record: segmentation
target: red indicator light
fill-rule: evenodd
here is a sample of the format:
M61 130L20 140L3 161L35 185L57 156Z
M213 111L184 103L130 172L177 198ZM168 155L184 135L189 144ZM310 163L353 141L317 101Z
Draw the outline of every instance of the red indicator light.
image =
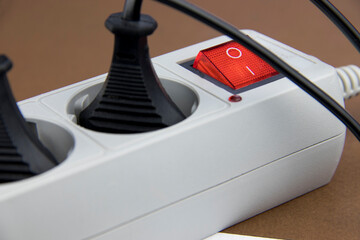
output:
M194 62L193 67L232 88L236 90L278 74L278 72L256 55L241 45L233 41L232 41L203 50L199 52Z
M229 97L229 101L232 102L240 102L242 99L242 97L238 95L233 95Z

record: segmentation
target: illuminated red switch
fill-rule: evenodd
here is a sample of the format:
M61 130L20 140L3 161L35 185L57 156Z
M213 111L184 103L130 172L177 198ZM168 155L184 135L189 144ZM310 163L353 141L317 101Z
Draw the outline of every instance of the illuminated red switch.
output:
M199 52L194 62L193 67L219 81L235 90L263 80L278 74L278 72L256 55L241 45L233 41L231 41L226 43L203 50Z

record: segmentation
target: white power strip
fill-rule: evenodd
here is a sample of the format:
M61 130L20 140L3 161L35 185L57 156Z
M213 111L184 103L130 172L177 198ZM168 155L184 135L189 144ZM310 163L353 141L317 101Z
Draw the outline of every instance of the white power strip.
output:
M234 224L319 187L329 182L337 166L344 145L345 128L331 113L286 78L282 78L241 93L242 102L229 102L230 92L208 81L181 65L194 59L199 51L229 40L227 37L219 37L153 59L155 69L168 93L187 117L184 121L162 130L138 134L111 134L96 132L82 128L76 122L77 115L95 96L106 76L106 74L22 101L19 105L24 116L30 121L37 123L39 136L44 143L62 163L48 172L22 181L0 185L0 239L53 239L132 239L202 239ZM253 31L243 31L283 59L343 105L342 92L336 70L332 67L314 58Z

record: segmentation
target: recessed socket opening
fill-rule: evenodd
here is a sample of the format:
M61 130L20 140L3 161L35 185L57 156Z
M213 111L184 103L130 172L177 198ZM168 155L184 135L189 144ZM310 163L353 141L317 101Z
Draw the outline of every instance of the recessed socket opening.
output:
M164 79L160 79L161 82L165 90L169 96L186 117L188 117L197 110L198 103L198 98L194 91L188 87L180 83L173 81ZM81 111L87 107L95 98L101 88L103 83L101 83L92 86L80 92L70 100L67 109L67 113L70 119L76 124L79 115Z
M75 145L74 137L65 129L53 123L47 121L35 119L27 119L29 126L34 132L38 137L41 142L53 155L59 163L63 162L71 153Z
M193 90L186 86L177 82L172 81L163 79L160 79L161 82L165 90L169 96L186 117L188 117L193 113L194 113L197 108L198 104L198 100L197 96Z

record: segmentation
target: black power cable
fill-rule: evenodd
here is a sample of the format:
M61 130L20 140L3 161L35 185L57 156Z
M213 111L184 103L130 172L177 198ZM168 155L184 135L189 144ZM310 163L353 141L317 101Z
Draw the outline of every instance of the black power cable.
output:
M124 9L122 18L126 20L137 21L140 19L140 14L141 10L142 0L126 0L126 1L124 5Z
M360 142L360 125L347 111L328 95L323 91L278 57L268 50L230 24L222 20L198 7L183 0L155 0L169 6L182 12L202 22L235 40L237 42L241 44L256 54L261 58L268 63L275 69L285 75L285 76L310 95L336 116L339 120L345 124L348 128L356 137Z
M309 0L316 6L330 19L343 33L359 52L360 52L360 34L356 29L345 17L338 9L327 0Z

